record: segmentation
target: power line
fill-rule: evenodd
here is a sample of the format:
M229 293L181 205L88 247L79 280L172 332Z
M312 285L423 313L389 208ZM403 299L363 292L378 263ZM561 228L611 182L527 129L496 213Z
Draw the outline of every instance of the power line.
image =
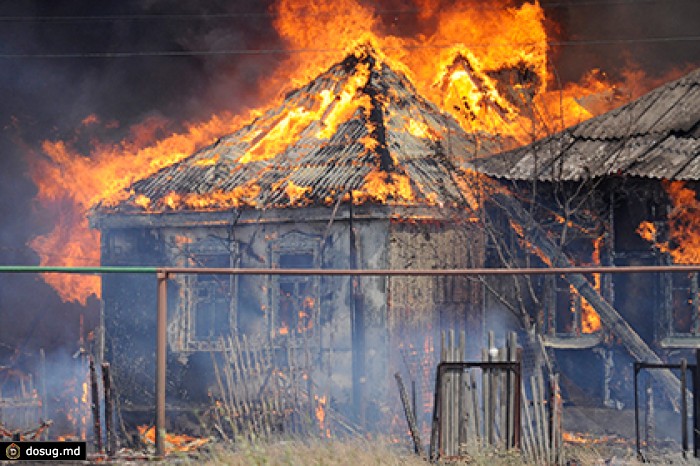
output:
M177 57L200 56L233 55L282 55L308 53L336 53L345 51L347 49L335 48L326 48L324 49L243 49L209 50L157 51L92 52L44 53L0 53L0 59L25 59L36 58L40 59L83 58L121 58L144 57ZM635 38L631 39L607 39L568 41L548 41L546 46L553 47L587 46L631 44L640 44L700 41L700 36L674 36L670 37ZM451 44L419 45L401 47L387 47L382 50L392 50L443 49L458 46L469 48L532 46L540 45L536 43L482 43L464 44L455 43Z
M118 21L149 21L172 20L178 21L197 20L214 20L260 18L274 18L276 13L268 12L255 13L251 12L239 12L237 13L213 13L149 14L105 15L95 15L31 16L0 16L0 22L45 23L103 22ZM585 6L620 5L663 4L694 3L696 0L583 0L572 2L556 2L540 4L543 9L566 8ZM390 9L374 11L370 14L377 16L385 16L409 14L413 15L425 13L423 9L409 8L407 9ZM305 12L291 17L321 17L343 15L342 10L332 12ZM490 7L482 5L474 8L469 11L503 11L502 7Z

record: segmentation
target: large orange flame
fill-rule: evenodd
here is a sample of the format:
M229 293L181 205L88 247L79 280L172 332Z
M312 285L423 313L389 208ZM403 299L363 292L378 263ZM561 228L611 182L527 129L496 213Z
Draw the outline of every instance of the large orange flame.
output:
M136 180L189 155L198 148L235 128L236 119L229 115L219 115L201 123L189 125L184 132L173 134L159 140L154 140L154 134L163 127L163 123L149 120L132 128L130 137L118 143L110 145L96 143L88 156L79 153L66 141L44 141L42 154L33 157L30 164L32 177L38 188L37 198L42 207L59 212L54 229L47 234L35 237L29 244L39 254L42 265L72 266L100 265L100 246L99 233L88 226L87 213L97 202L116 203L125 196L124 189ZM98 277L85 277L59 274L47 275L44 279L54 287L63 300L78 302L84 305L91 294L100 297L100 282ZM146 205L148 199L140 199Z
M641 237L654 244L657 249L670 255L675 264L700 264L700 222L700 202L697 198L695 191L689 188L681 181L663 183L665 188L671 200L673 207L668 217L668 236L666 241L658 236L661 236L654 223L645 221L639 225L637 232Z
M273 7L275 29L293 54L271 74L264 88L284 91L310 79L337 62L359 43L370 44L386 64L408 76L420 92L456 117L467 131L503 137L504 145L522 143L590 116L590 112L580 104L582 98L602 94L611 87L596 78L573 89L552 89L555 80L548 73L546 35L543 10L537 2L516 6L507 0L485 8L482 2L463 0L449 3L432 0L415 1L422 11L411 19L412 33L398 32L395 22L356 0L326 0L315 2L280 0ZM80 153L70 141L44 141L41 154L34 157L30 174L39 188L37 198L44 209L60 212L53 231L30 241L44 265L95 265L99 263L99 233L89 230L85 215L94 204L113 205L133 194L125 191L130 184L186 157L217 138L232 132L242 120L226 114L212 116L209 120L186 125L184 131L159 138L155 135L168 127L161 121L147 121L133 128L131 136L115 144L94 143L87 154ZM251 148L238 162L267 161L290 144L311 121L319 121L317 138L327 138L345 118L367 105L356 98L357 87L366 83L368 73L358 73L342 90L320 92L308 106L285 108L266 134L252 134ZM200 195L173 192L162 201L171 209L183 206L204 210L250 205L260 188L254 184L231 192ZM412 185L404 174L373 172L366 176L364 188L352 193L357 202L383 202L388 198L406 201L413 197ZM47 278L63 300L84 303L91 294L100 295L100 281L95 277L53 275ZM309 187L287 183L280 185L293 205L303 205ZM406 121L406 131L434 139L418 121ZM267 102L248 116L259 116L282 101L282 92L277 98ZM151 208L151 199L139 195L133 202L143 209ZM98 117L90 115L83 120L83 125L99 125ZM205 166L217 163L216 157L197 162ZM371 150L371 139L364 144Z

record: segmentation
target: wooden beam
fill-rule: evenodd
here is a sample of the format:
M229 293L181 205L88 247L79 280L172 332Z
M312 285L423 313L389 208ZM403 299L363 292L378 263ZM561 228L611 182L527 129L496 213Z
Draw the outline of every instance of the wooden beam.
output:
M586 299L599 315L604 326L618 337L623 345L637 361L662 364L662 360L632 328L629 324L611 304L595 289L583 274L567 274L566 278L576 289L580 296ZM572 267L572 262L562 249L552 242L539 224L523 206L509 193L499 191L492 194L490 201L523 228L524 239L529 242L551 261L551 267ZM679 380L669 369L650 371L651 375L660 382L670 399L675 401L679 399L681 385Z

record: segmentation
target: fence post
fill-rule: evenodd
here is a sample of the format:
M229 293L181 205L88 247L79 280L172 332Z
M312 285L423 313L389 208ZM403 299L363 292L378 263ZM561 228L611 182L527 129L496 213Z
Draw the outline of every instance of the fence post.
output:
M156 455L160 457L165 457L166 416L165 407L166 377L167 339L167 289L168 273L163 271L157 271L157 306L156 339L156 380L155 389L156 400L155 441Z

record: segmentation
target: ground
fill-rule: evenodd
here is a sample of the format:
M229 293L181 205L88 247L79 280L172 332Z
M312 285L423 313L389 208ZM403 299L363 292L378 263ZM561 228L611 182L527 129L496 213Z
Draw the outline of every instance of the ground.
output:
M167 464L181 464L190 466L251 465L273 465L304 466L308 465L341 466L386 465L427 466L429 462L413 454L408 445L396 444L383 440L372 440L354 439L350 440L306 441L297 440L269 443L254 443L244 442L235 448L231 445L219 444L193 458L174 458ZM608 445L566 445L564 452L565 458L562 464L582 466L613 465L640 465L644 463L637 461L633 444L618 444ZM445 464L497 466L514 465L526 465L515 451L506 452L497 450L467 457L463 460ZM690 460L683 460L677 452L657 452L650 459L655 460L648 464L698 464Z

